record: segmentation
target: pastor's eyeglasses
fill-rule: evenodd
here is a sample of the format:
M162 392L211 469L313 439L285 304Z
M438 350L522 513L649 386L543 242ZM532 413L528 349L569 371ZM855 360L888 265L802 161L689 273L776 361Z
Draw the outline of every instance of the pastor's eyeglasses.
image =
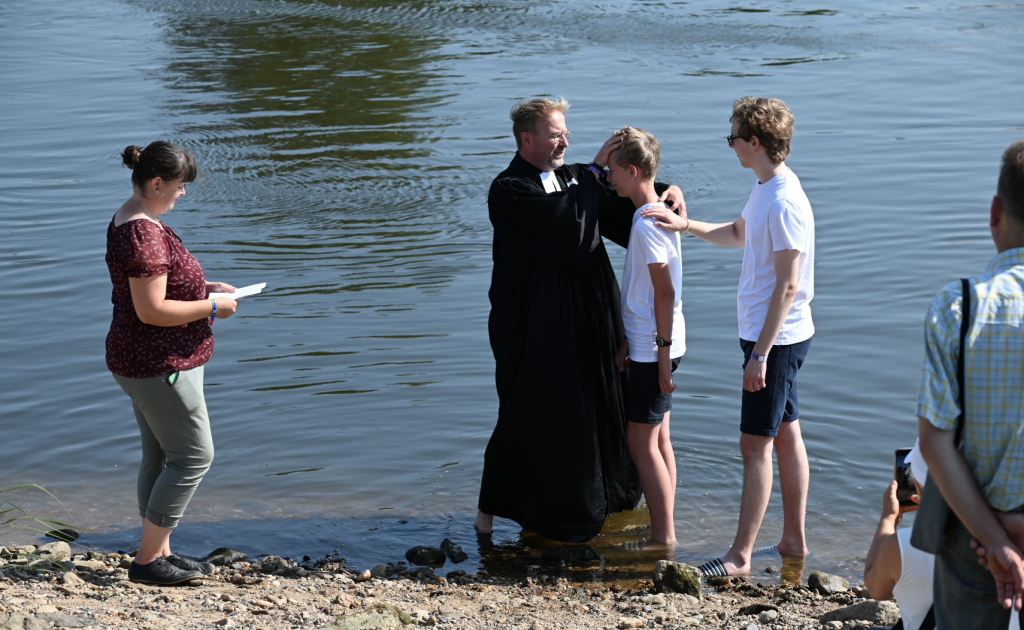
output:
M559 133L551 134L550 139L554 141L560 141L563 137L567 141L572 137L573 131L566 131Z

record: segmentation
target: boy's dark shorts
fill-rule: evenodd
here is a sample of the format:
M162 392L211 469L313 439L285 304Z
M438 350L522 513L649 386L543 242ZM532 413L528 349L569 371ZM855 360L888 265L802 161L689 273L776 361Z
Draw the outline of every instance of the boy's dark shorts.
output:
M741 433L760 436L775 437L782 422L790 422L799 419L797 374L805 359L811 343L811 338L795 344L773 346L768 355L766 378L766 387L758 392L742 391ZM745 369L756 342L741 339L740 343L744 354L743 368Z
M657 362L649 363L630 361L628 385L628 400L627 417L630 422L645 424L660 424L663 420L664 414L671 410L672 402L671 394L665 394L661 392ZM675 372L682 357L671 359L672 372Z

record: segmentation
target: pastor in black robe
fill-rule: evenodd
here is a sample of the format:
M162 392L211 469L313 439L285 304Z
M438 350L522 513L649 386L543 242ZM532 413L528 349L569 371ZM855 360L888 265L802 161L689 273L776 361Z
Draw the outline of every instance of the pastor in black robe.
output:
M620 308L620 291L601 236L626 247L635 207L581 164L563 165L554 171L562 191L545 193L539 170L516 153L509 167L493 181L488 195L489 216L494 229L489 338L495 359L499 412L497 424L486 449L479 504L481 512L513 520L525 529L560 542L583 542L599 534L607 514L635 507L641 495L639 476L631 460L626 439L625 374L618 371L614 358L624 334Z

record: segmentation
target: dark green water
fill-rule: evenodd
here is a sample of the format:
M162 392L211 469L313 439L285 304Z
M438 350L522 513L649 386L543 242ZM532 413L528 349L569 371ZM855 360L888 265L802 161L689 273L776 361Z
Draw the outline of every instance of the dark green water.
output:
M240 285L267 281L268 289L215 328L217 347L206 378L218 455L176 537L181 552L199 554L226 543L254 553L322 554L336 548L359 567L398 558L407 547L453 537L480 559L470 529L484 449L497 413L486 329L491 234L485 202L487 186L513 155L508 108L521 97L559 94L571 100L569 160L587 162L610 131L627 123L653 131L664 147L660 179L682 186L693 218L730 221L742 210L752 180L725 144L731 101L747 93L782 97L796 114L798 130L789 164L804 182L817 220L816 341L801 377L803 424L812 464L808 568L859 574L896 448L913 443L922 317L932 295L947 282L982 269L994 252L985 222L1002 149L1024 135L1024 5L756 2L727 7L715 2L394 2L37 0L0 4L0 325L4 331L0 379L0 487L37 481L62 498L90 544L126 549L138 533L133 499L139 440L127 400L103 366L103 341L111 317L103 235L111 214L130 193L129 174L114 156L128 144L168 138L194 151L206 174L167 218L213 279ZM735 291L742 252L684 240L684 307L690 339L677 379L673 424L680 479L676 512L681 561L721 555L732 540L738 510L741 468L738 449L740 355L736 339ZM644 572L650 561L607 550L609 544L639 535L613 532L594 543L618 570ZM781 532L781 500L775 495L758 544L773 545ZM54 517L62 514L36 494L20 500ZM516 542L519 531L503 522L499 538ZM611 245L614 267L621 269L622 252Z

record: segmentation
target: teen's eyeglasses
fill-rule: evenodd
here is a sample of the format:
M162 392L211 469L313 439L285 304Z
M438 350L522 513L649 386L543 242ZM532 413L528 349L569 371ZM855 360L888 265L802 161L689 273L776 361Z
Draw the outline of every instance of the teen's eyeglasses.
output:
M725 137L728 143L729 148L734 146L734 140L741 139L749 143L753 136L746 137L735 135L730 135Z
M565 141L568 141L572 137L573 131L565 131L565 132L550 134L550 140L558 142L564 137Z

